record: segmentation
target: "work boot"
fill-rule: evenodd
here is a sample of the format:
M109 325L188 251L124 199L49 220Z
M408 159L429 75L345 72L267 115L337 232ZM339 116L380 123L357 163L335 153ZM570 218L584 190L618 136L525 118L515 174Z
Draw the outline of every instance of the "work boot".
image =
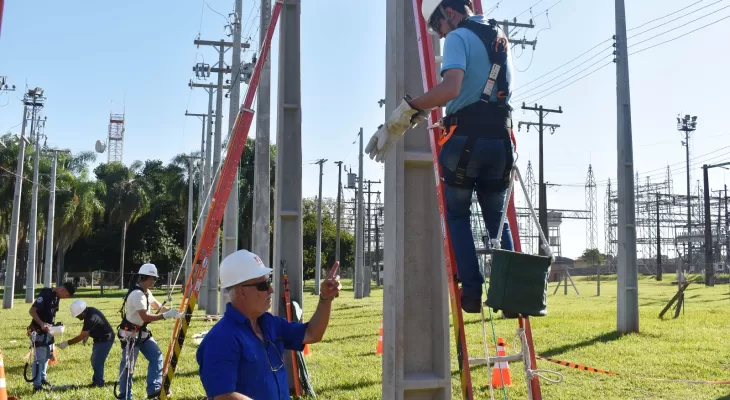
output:
M482 307L481 295L478 296L468 295L462 293L461 298L461 302L462 310L467 313L481 313Z
M36 387L34 385L33 389L33 393L35 393L39 391L46 391L47 389L42 386Z
M159 399L159 398L161 394L161 390L159 390L156 392L148 395L147 399ZM171 394L171 392L170 391L166 391L166 395L169 397Z
M42 386L49 386L49 387L53 386L50 382L45 379L42 379L42 383L41 381Z

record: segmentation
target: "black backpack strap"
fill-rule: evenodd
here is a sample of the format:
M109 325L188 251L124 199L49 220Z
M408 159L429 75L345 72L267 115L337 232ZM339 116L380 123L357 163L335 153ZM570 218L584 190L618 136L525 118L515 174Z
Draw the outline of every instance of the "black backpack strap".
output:
M492 66L480 100L488 103L495 89L497 90L498 105L504 107L509 94L509 90L507 80L507 64L509 44L509 40L494 19L490 19L488 26L466 18L458 25L471 31L479 37L485 47Z

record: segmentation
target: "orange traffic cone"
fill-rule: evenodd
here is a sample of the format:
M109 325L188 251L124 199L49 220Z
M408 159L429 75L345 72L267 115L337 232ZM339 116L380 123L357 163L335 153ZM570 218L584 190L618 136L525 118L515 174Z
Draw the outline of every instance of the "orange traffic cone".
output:
M58 362L58 358L56 348L54 345L52 353L52 357L49 357L49 365L56 365Z
M383 320L381 320L381 322L378 339L376 351L377 354L383 354Z
M510 373L509 364L508 362L496 362L492 371L492 386L495 388L501 388L504 386L511 386L512 382ZM499 337L497 341L497 356L507 356L505 349L506 345L503 338Z
M303 354L304 356L308 356L311 355L311 350L308 344L307 343L304 347Z
M8 400L8 396L6 384L4 365L3 356L1 349L0 351L0 400Z

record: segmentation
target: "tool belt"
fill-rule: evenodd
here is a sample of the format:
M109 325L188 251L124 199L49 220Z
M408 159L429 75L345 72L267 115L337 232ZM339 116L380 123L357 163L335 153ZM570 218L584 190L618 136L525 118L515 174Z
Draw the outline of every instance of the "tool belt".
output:
M480 100L454 113L446 116L440 121L444 128L439 143L442 147L453 135L467 137L465 144L455 170L443 167L443 178L445 183L451 186L470 189L474 187L474 179L466 176L466 172L473 149L478 139L502 140L507 154L506 158L505 173L502 180L492 183L490 190L499 191L506 189L509 185L510 171L514 162L511 144L512 121L511 116L511 107L499 105L495 103Z
M45 346L49 346L55 343L55 338L48 332L46 332L33 320L27 328L27 336L31 339L31 333L36 333L35 338L34 345L37 347ZM64 323L56 323L51 326L62 326Z
M146 323L140 326L130 322L125 318L118 327L117 336L120 340L123 349L124 348L128 340L134 340L136 345L140 345L152 337L152 332L147 329L147 325Z

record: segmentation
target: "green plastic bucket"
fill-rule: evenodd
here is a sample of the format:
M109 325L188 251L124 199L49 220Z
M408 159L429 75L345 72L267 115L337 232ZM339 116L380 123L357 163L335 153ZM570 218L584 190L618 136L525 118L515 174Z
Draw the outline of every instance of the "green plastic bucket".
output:
M547 304L547 280L552 258L544 256L532 255L504 250L493 250L491 272L486 305L497 311L501 310L506 314L521 314L525 316L545 316Z

